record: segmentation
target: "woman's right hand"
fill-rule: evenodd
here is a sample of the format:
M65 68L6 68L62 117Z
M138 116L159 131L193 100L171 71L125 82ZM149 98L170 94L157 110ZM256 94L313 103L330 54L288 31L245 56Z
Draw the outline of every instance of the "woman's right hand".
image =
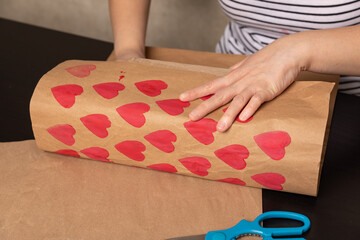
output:
M132 58L144 58L145 46L145 39L147 22L150 4L150 0L109 0L110 15L111 19L114 38L114 45L115 57L116 61L126 61Z
M138 58L145 58L145 55L143 51L138 50L126 49L128 50L121 51L115 54L115 61L119 61L117 62L124 61L128 61L129 59Z

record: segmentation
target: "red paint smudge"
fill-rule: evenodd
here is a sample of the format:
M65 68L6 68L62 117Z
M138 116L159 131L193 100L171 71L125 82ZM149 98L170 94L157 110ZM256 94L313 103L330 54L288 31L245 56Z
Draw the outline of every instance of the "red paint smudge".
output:
M65 155L76 157L80 157L80 156L76 151L69 149L62 149L55 152L56 153L60 154Z
M206 100L212 97L213 96L215 95L213 94L209 94L209 95L201 97L201 100L205 101Z
M107 150L103 148L97 147L92 147L81 150L80 152L84 154L88 157L92 159L93 159L106 162L112 162L106 157L109 157L109 154Z
M187 130L195 139L204 144L207 145L211 144L214 140L213 132L215 132L217 123L214 119L204 118L200 120L195 122L191 121L186 122L185 121L184 126Z
M164 111L170 115L175 116L180 114L184 112L184 108L186 108L190 106L190 102L184 102L178 99L168 99L166 100L156 101L156 104Z
M249 157L249 153L248 149L244 146L236 144L232 145L230 145L220 149L216 150L214 153L217 157L233 168L239 170L243 169L247 166L246 165L245 159Z
M70 73L71 74L76 77L83 78L89 76L91 72L92 71L96 69L96 66L94 65L79 65L77 66L66 68L66 71Z
M224 178L226 179L221 179L217 180L217 181L229 183L240 185L244 185L243 186L247 184L243 181L237 178Z
M74 84L69 84L67 85L63 85L51 88L52 94L59 104L65 108L69 108L73 106L75 102L75 96L81 95L83 93L83 89L81 86Z
M239 113L236 118L236 121L241 123L245 123L250 122L253 118L253 116L252 116L246 120L244 121L240 120L239 117L240 113ZM227 107L223 109L223 112L227 112L225 111L229 108Z
M115 145L115 148L120 152L131 159L137 161L143 161L145 158L144 154L142 152L146 150L146 146L142 143L138 141L124 141Z
M111 82L107 83L103 83L95 85L93 87L96 92L104 98L107 99L111 99L117 96L119 91L121 91L126 88L125 87L123 84L115 82Z
M144 81L135 83L135 86L143 93L148 96L153 97L160 95L162 90L166 89L168 86L164 81L158 80L148 80Z
M146 120L144 115L142 115L150 110L150 106L147 104L138 102L136 103L132 103L121 106L116 109L120 116L127 122L131 125L138 128L142 127L145 124Z
M162 151L166 152L167 153L173 152L175 148L172 142L175 142L177 139L176 135L172 132L168 130L159 130L149 134L144 137L148 142Z
M270 189L277 190L283 190L283 186L280 184L284 184L286 180L285 177L280 174L276 173L261 173L263 174L258 174L251 176L252 179L258 183Z
M180 162L191 172L197 175L202 176L207 176L208 174L207 170L211 167L211 163L205 158L199 157L189 157L187 158L179 159Z
M126 76L123 75L119 76L119 81L123 79L123 78Z
M52 136L61 142L65 144L70 146L74 144L75 142L75 140L73 136L76 132L74 128L71 125L67 124L59 125L61 124L48 128L47 130Z
M266 154L271 158L275 160L279 160L283 158L285 154L285 147L286 147L291 143L291 139L288 133L283 131L271 131L273 132L268 132L260 134L256 136L254 136L254 139L257 144L265 154Z
M166 172L173 173L177 172L177 169L173 166L169 164L165 163L160 163L162 164L154 164L146 167L154 170L157 170Z
M108 136L108 133L107 128L111 127L111 123L107 116L102 114L92 114L81 118L80 119L85 126L85 127L89 129L92 133L101 138L104 138Z

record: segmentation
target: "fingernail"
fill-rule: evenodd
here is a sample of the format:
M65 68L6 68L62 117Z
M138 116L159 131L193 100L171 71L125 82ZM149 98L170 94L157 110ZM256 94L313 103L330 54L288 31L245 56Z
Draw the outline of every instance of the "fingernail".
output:
M182 93L179 98L180 98L180 100L185 98L189 95L186 93Z
M196 118L198 116L198 112L195 110L193 110L189 115L190 118Z
M247 120L249 114L247 113L249 112L244 112L240 114L239 118L242 122L243 121Z
M221 130L225 128L225 123L223 122L219 122L217 126L218 129Z

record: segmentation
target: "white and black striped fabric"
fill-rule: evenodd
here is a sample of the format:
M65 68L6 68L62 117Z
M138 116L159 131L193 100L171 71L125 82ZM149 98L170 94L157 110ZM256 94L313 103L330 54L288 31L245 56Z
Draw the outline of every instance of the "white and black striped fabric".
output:
M216 52L220 53L243 54L249 55L261 49L275 40L286 35L301 31L342 27L360 24L360 0L308 0L304 1L294 0L218 0L225 13L231 20L227 26L223 35L216 47ZM360 76L341 76L339 87L339 91L345 93L360 96Z

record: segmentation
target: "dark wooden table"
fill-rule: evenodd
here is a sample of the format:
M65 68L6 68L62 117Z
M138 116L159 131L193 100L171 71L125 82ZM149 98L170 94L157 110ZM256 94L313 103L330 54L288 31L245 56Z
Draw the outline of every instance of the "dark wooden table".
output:
M312 223L311 230L305 235L308 240L331 239L357 239L360 226L360 221L356 218L360 216L360 97L343 94L338 94L336 101L332 123L318 197L312 197L273 191L263 190L263 199L264 211L279 210L298 212L307 215ZM99 60L105 60L113 48L112 43L104 42L46 29L6 20L0 19L1 40L0 41L0 142L33 139L29 111L29 102L33 91L38 81L42 75L61 62L70 59ZM266 226L282 225L283 221L266 222Z

